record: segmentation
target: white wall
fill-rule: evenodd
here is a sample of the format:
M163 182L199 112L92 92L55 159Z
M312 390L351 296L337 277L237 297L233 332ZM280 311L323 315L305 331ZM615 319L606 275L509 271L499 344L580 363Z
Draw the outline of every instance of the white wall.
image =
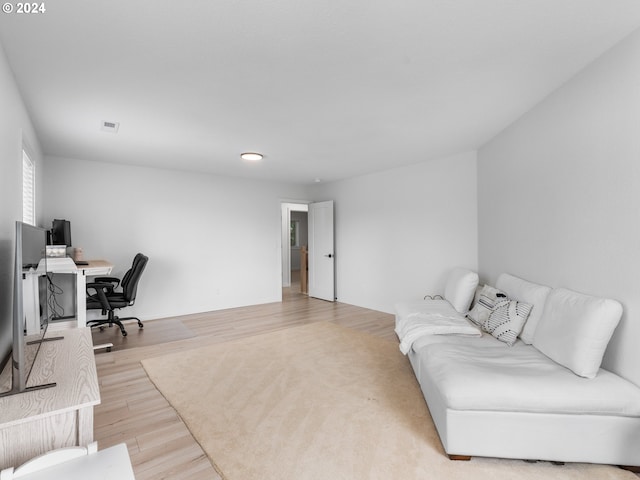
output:
M319 186L314 195L316 200L335 200L335 246L337 281L337 296L339 301L391 313L396 302L409 299L420 299L427 293L443 293L446 274L452 267L459 266L477 269L477 209L476 156L474 151L462 154Z
M506 271L531 280L553 286L563 286L586 293L618 299L624 304L625 313L606 354L604 366L640 384L640 190L640 32L637 32L603 56L479 151L478 179L479 185L479 268L485 280L494 282L500 272Z
M117 265L113 273L119 276L130 267L134 255L140 251L151 258L140 283L136 305L128 311L146 319L222 309L231 307L281 301L280 198L303 198L301 187L150 168L46 157L45 214L49 222L54 218L64 218L71 221L73 245L83 248L85 258L105 258Z
M15 220L22 220L22 153L23 145L28 146L30 155L36 169L36 219L39 224L42 211L42 177L42 161L39 145L25 107L6 59L4 52L0 45L0 215L0 330L5 331L11 326L13 298L13 267L15 247ZM2 344L0 348L0 361L6 352L7 344Z

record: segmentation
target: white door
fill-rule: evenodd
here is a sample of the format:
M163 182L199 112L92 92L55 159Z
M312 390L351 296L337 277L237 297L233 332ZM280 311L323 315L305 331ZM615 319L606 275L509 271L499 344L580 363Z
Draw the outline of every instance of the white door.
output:
M309 204L308 216L309 250L308 264L309 276L308 286L309 296L329 301L335 301L334 250L334 209L333 200Z

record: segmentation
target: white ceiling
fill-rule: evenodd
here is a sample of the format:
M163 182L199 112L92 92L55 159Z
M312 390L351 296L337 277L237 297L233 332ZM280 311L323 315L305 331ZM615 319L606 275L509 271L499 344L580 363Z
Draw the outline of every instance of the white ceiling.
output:
M49 155L312 184L315 178L331 181L478 148L594 59L640 26L640 0L225 0L44 0L47 11L37 15L0 14L0 39L32 117L44 152ZM239 160L242 151L262 151L266 158L258 165ZM100 131L102 121L121 122L118 134Z

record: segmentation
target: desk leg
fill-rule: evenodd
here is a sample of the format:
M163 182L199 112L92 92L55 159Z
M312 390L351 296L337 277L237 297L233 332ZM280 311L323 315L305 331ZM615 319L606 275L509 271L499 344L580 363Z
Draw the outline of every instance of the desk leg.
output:
M79 328L86 327L86 276L83 270L79 270L76 275L76 310L77 324Z
M77 420L78 432L77 445L81 446L85 446L94 441L93 432L94 408L92 405L87 407L79 408L77 412Z
M39 292L38 275L32 274L28 274L23 281L23 305L27 335L32 335L40 332L39 297Z

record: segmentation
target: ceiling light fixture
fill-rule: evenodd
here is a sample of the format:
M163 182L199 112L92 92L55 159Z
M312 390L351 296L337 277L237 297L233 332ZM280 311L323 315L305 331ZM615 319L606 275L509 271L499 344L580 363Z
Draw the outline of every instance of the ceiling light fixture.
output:
M240 155L243 160L254 161L258 161L263 159L263 155L259 153L251 152L245 152Z

